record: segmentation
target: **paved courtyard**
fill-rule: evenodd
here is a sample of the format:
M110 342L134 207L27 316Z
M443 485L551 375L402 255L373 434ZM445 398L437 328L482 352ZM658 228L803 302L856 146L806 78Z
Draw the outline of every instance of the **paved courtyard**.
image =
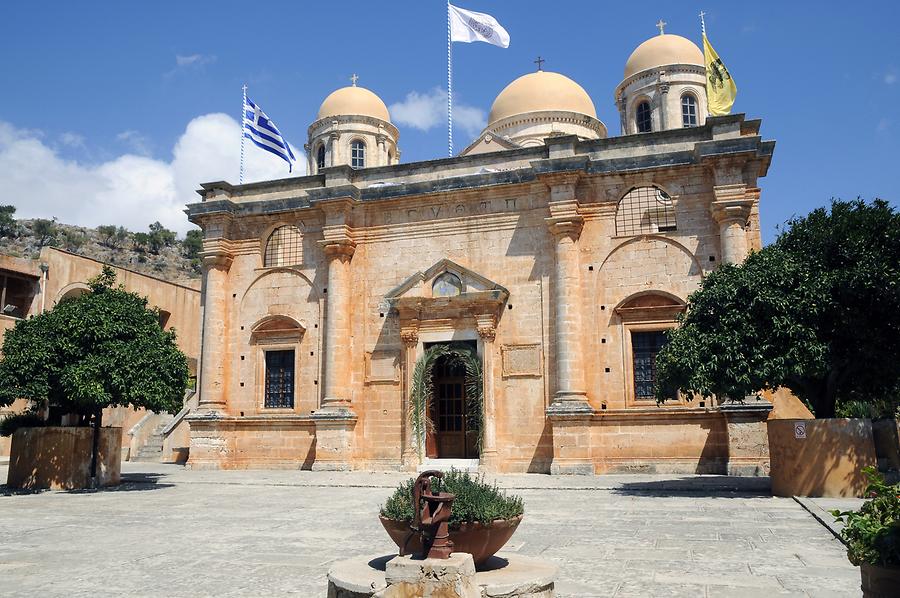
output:
M45 492L27 495L0 491L0 595L7 596L324 596L326 570L333 561L354 555L394 550L376 518L377 509L403 475L259 471L194 472L177 466L125 463L126 483L120 489L97 492ZM765 497L766 480L665 476L610 476L567 478L534 475L500 477L497 483L517 490L525 498L526 518L506 549L549 559L561 566L558 596L655 596L754 597L776 595L799 596L859 596L859 571L847 561L843 545L795 500ZM0 477L5 480L5 466L0 464Z

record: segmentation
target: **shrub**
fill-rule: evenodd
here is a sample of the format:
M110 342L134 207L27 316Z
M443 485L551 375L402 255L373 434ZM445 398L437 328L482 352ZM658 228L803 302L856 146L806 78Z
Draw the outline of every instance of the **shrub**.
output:
M830 512L837 520L846 524L841 534L848 547L848 559L855 565L896 566L900 565L900 484L888 485L875 467L870 466L862 469L870 481L865 494L871 498L857 511L841 512L837 509Z
M459 471L454 468L444 474L444 478L432 478L432 490L438 492L447 492L455 494L449 526L456 529L461 524L467 522L480 522L486 525L497 519L511 519L525 513L522 498L516 495L508 495L496 486L486 483L483 475L473 477L467 472ZM400 485L382 507L380 513L384 518L403 521L411 521L413 517L412 491L415 480L411 478Z
M14 432L20 428L37 427L41 427L46 425L45 420L36 413L29 411L10 415L0 421L0 436L5 437L11 436Z

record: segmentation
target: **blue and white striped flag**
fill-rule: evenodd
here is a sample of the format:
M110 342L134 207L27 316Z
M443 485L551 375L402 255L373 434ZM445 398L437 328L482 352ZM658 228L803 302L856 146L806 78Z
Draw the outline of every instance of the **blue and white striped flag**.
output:
M255 145L280 157L288 163L290 172L292 172L292 165L296 160L288 144L275 125L261 109L249 99L245 97L243 128L245 137L251 140Z

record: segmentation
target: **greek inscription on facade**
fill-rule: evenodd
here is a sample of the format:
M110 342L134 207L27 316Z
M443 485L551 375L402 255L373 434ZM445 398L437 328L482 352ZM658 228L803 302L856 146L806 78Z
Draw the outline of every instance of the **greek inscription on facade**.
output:
M458 204L455 209L456 214L461 214L465 213L465 206L462 204Z
M440 217L439 216L441 212L441 206L432 206L431 209L432 214L434 218Z
M516 209L516 201L515 197L510 199L506 199L506 208L509 209Z

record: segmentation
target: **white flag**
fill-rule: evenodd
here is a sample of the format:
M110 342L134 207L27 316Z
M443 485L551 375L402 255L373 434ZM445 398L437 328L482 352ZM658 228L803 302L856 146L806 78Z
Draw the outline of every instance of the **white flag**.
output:
M486 42L504 48L509 48L510 38L508 33L498 22L495 18L490 15L464 9L448 4L451 29L451 40L455 42L464 42L468 43L478 41Z

